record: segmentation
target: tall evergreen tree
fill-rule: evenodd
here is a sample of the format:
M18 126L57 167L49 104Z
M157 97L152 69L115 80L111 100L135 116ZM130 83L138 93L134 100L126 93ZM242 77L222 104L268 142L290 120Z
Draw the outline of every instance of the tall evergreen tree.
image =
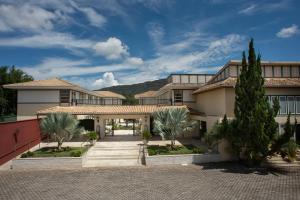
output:
M278 111L273 108L271 108L265 95L264 84L264 78L262 77L261 62L261 57L259 54L256 58L253 39L252 38L249 44L248 59L247 63L245 54L243 51L242 69L237 81L235 90L236 96L235 106L236 128L235 132L239 133L238 135L240 143L240 151L244 150L244 156L252 163L258 162L268 155L269 147L272 139L276 133L276 123L274 119Z

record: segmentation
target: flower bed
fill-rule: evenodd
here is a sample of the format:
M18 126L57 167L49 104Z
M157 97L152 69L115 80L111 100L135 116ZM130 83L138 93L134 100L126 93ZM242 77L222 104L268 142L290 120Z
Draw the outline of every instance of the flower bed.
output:
M47 157L79 157L87 151L89 147L87 146L83 147L63 147L60 151L55 148L57 147L44 147L33 152L27 152L21 155L21 158L28 158Z
M203 147L197 147L193 145L181 145L176 146L172 149L170 145L165 146L155 145L150 145L147 147L149 156L158 155L169 155L188 154L199 154L207 152L207 149Z

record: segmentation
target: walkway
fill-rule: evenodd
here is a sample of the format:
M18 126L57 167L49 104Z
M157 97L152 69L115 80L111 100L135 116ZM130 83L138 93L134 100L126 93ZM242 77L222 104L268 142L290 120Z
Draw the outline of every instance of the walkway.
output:
M70 200L93 199L115 200L128 199L132 200L177 199L192 199L219 200L234 199L239 200L258 199L263 200L267 199L274 200L285 199L294 200L299 199L300 193L300 173L290 174L276 174L265 171L252 171L244 167L237 164L231 164L221 163L201 166L190 165L186 166L137 167L105 168L87 168L80 170L65 170L31 171L10 171L0 172L0 200L6 200L10 199L21 200L38 200L42 199L53 200L61 199Z
M88 151L87 156L86 162L84 163L84 167L94 167L115 166L136 166L141 165L140 148L141 141L140 136L132 136L132 130L116 130L114 136L106 136L103 140L98 142Z

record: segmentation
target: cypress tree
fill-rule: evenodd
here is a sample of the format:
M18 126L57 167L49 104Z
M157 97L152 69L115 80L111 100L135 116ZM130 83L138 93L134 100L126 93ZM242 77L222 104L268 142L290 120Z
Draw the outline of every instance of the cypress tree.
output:
M277 114L274 110L274 108L271 108L265 95L264 84L264 79L262 76L261 61L261 57L259 54L256 58L253 39L252 38L249 44L248 59L247 63L245 54L243 51L242 69L237 81L235 90L236 96L235 106L236 128L235 132L239 133L238 135L240 143L240 151L245 147L244 155L248 161L253 164L259 162L268 155L269 150L269 146L277 130L274 118Z

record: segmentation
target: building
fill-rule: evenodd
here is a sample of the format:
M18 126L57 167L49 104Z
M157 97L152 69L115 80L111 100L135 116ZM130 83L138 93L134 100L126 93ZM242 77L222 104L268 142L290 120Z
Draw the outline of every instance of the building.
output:
M241 69L241 61L230 61L205 85L192 92L196 99L196 105L195 109L201 112L202 114L192 118L200 121L200 128L202 132L209 131L217 121L219 121L223 118L225 114L230 118L234 118L235 88L236 81ZM290 111L293 120L294 116L299 122L300 118L300 62L262 62L262 72L265 79L264 87L270 103L272 103L274 98L279 98L280 110L276 120L280 125L279 132L282 132L282 128L287 119L287 115ZM298 136L297 139L300 139L300 134L299 136L300 128L297 124L297 132Z
M49 108L56 106L68 106L91 105L121 105L123 100L125 97L121 95L111 92L105 91L91 91L83 88L79 86L58 78L51 79L43 80L38 80L21 83L10 84L2 86L5 88L17 90L17 120L21 120L33 118L36 118L37 111Z
M165 85L157 91L150 91L135 95L138 100L140 105L152 105L156 104L161 105L186 105L192 107L196 106L195 105L196 100L192 93L200 87L208 82L213 76L212 74L171 74L167 79L167 84Z

